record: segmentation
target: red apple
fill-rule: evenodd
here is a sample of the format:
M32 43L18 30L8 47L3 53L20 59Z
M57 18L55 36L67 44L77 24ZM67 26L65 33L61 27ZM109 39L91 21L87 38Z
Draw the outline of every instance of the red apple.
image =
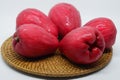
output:
M26 9L20 12L17 17L16 20L16 28L20 27L20 25L27 24L34 24L39 25L38 28L39 26L43 28L50 33L56 36L57 38L58 36L58 32L56 27L54 23L53 25L53 23L45 14L40 11L36 9L31 8L27 8L29 9Z
M102 35L97 29L89 27L83 27L75 29L70 32L65 36L64 37L60 42L59 47L60 52L64 55L70 60L75 63L80 64L89 64L97 61L102 55L105 47L105 43Z
M72 5L67 3L61 3L57 4L51 8L50 13L49 11L49 15L50 19L54 22L54 25L55 23L58 29L59 33L59 34L61 37L65 36L67 33L76 28L81 26L81 20L79 11Z
M31 24L26 24L19 26L19 27L15 33L13 37L13 47L15 51L16 52L21 55L29 58L33 58L47 55L52 54L55 52L58 46L58 41L56 37L49 33L41 27L37 26L39 25Z
M113 21L107 18L101 17L100 18L96 18L92 20L90 20L87 24L86 22L85 26L88 26L96 28L101 32L104 38L105 42L105 47L107 48L111 48L113 44L114 44L116 39L116 35L117 31L115 26L113 22L111 22Z

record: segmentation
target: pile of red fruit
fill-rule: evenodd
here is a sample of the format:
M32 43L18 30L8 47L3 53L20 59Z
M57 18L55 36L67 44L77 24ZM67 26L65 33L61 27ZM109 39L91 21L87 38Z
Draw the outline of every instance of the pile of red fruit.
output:
M28 58L33 58L40 57L48 55L53 54L55 53L58 48L59 50L59 51L71 61L78 64L89 64L94 62L98 60L102 55L105 49L110 49L115 42L117 30L114 24L110 19L102 17L98 18L96 18L90 21L83 26L81 28L81 19L79 11L72 5L67 3L58 3L60 4L56 4L50 11L48 16L45 15L45 14L38 10L29 8L24 10L17 16L16 23L16 32L14 33L13 40L13 47L16 53Z

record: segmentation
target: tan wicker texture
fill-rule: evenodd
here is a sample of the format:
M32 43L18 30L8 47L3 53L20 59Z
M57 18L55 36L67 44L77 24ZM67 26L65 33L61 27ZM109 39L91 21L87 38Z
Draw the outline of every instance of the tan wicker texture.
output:
M5 41L2 46L1 49L2 56L6 63L10 65L11 66L16 69L24 72L27 73L39 76L54 77L72 77L82 75L84 75L95 72L103 68L110 62L112 55L112 49L105 52L104 53L102 57L95 63L88 65L78 65L74 64L69 61L64 57L59 54L57 54L47 57L48 58L37 59L31 60L33 59L27 59L23 57L18 55L19 54L16 54L12 48L12 39L11 37Z

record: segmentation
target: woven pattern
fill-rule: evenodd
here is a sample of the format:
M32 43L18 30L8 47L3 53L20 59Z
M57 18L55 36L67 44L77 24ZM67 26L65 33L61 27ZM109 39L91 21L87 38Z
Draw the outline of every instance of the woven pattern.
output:
M10 38L6 40L3 44L1 48L2 56L5 61L6 62L11 66L16 69L30 74L50 77L70 77L82 75L88 74L99 70L106 66L110 61L112 56L112 50L107 50L109 51L104 52L103 56L96 62L92 64L88 65L77 65L72 63L64 57L59 54L57 54L44 58L40 59L36 59L32 60L33 59L27 59L23 57L18 55L19 54L16 54L12 48L12 39L10 36Z

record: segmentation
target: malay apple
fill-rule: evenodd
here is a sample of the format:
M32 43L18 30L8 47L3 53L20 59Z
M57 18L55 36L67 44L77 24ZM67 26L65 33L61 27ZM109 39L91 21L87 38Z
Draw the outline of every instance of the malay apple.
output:
M29 8L25 9L19 13L16 19L16 28L20 27L20 25L27 24L33 24L40 25L38 26L43 28L50 33L56 36L57 38L58 36L58 31L55 24L41 11L37 9L32 8Z
M78 28L73 30L66 35L64 37L60 42L59 47L60 52L70 60L75 63L80 64L89 64L95 62L102 56L105 46L104 38L103 37L101 33L95 28L87 27L86 26L84 27Z
M20 26L19 27L15 33L14 32L13 41L13 48L15 52L19 54L28 58L32 58L44 56L51 54L53 54L56 50L58 46L58 41L56 37L50 33L49 33L44 29L43 28L38 26L39 25L31 24L24 24Z
M57 4L51 8L50 12L49 10L49 15L48 15L55 25L57 26L59 34L61 37L65 36L67 33L76 28L81 26L81 19L79 11L72 5L67 3L59 3Z
M86 26L93 27L98 29L102 34L104 38L105 42L105 46L107 49L113 47L111 46L115 43L116 37L117 32L116 27L112 20L108 18L102 17L98 17L100 18L96 18L91 20L84 25Z

